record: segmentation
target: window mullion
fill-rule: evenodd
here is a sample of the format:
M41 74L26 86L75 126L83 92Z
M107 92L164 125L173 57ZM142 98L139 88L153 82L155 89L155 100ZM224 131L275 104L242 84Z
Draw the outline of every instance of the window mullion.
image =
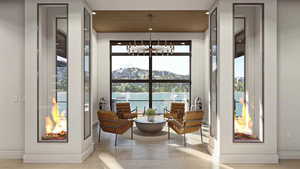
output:
M148 84L149 88L149 108L152 108L152 53L150 50L149 57L149 86Z

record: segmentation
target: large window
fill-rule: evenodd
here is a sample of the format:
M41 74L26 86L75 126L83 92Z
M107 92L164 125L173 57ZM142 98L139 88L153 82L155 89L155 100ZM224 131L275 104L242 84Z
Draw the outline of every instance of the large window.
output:
M234 72L233 76L234 80L233 92L234 110L234 142L262 142L263 138L264 98L263 82L264 78L263 72L264 68L264 8L263 4L234 4L234 16L233 20L234 30L234 54L233 58Z
M115 102L130 102L132 108L137 108L140 113L144 112L145 109L149 108L153 108L157 110L157 113L163 113L165 109L170 109L170 102L184 102L188 108L189 105L191 86L190 66L191 56L191 41L175 41L169 42L175 45L173 53L169 55L158 53L153 54L151 53L128 53L127 48L127 44L132 44L135 42L129 41L111 41L111 99ZM148 43L150 42L144 41L139 45Z

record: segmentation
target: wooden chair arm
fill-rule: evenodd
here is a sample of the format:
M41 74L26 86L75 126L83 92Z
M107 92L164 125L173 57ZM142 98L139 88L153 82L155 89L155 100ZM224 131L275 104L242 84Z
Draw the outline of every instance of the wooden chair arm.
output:
M201 127L203 122L203 120L197 120L199 119L195 120L184 120L183 123L183 127L186 128ZM188 124L190 122L199 122L199 124L196 124L187 126L187 122Z

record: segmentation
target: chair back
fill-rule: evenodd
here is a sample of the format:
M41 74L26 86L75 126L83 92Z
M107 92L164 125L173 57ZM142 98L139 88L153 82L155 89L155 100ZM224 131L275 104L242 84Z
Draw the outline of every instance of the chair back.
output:
M123 115L124 114L130 114L131 112L131 108L130 103L117 103L116 106L117 114L121 119Z
M176 114L177 119L176 120L182 121L183 119L184 114L185 110L185 104L183 103L171 103L171 108L170 113L172 114Z
M185 116L184 117L184 127L185 133L188 133L196 131L200 129L201 127L204 114L202 111L189 111L191 112L186 112Z
M109 126L114 126L116 121L119 119L117 115L116 114L116 113L109 111L103 111L101 110L97 112L99 123L100 121L100 126L102 129L102 130L106 131L108 127L109 128L111 127Z

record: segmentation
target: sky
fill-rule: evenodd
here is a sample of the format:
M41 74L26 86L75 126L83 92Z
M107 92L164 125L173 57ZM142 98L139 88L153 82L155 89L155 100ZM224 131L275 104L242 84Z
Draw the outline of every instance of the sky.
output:
M235 65L234 63L235 69L235 77L242 77L246 76L244 74L244 56L240 56L242 57L235 58Z
M152 57L153 61L153 70L168 71L181 75L189 75L189 56L154 56ZM136 67L142 69L149 69L149 60L148 56L113 56L112 61L112 70L116 70L122 68ZM114 48L113 50L119 51L123 51L122 47L120 46L116 46L115 50ZM182 51L186 49L180 48L182 49L178 48L174 50L177 51Z
M189 57L187 56L153 56L153 70L168 71L181 75L189 75ZM122 68L136 67L142 69L146 69L146 71L149 67L149 61L148 56L113 56L112 63L112 70L116 70ZM235 59L235 77L244 77L244 57L240 57ZM125 50L120 46L115 46L116 48L112 50L122 51ZM183 49L176 49L179 50L185 50Z
M168 71L181 75L188 75L189 73L189 57L187 56L153 56L153 70ZM148 56L113 56L112 63L112 70L116 70L122 68L136 67L142 69L149 69L149 61Z

